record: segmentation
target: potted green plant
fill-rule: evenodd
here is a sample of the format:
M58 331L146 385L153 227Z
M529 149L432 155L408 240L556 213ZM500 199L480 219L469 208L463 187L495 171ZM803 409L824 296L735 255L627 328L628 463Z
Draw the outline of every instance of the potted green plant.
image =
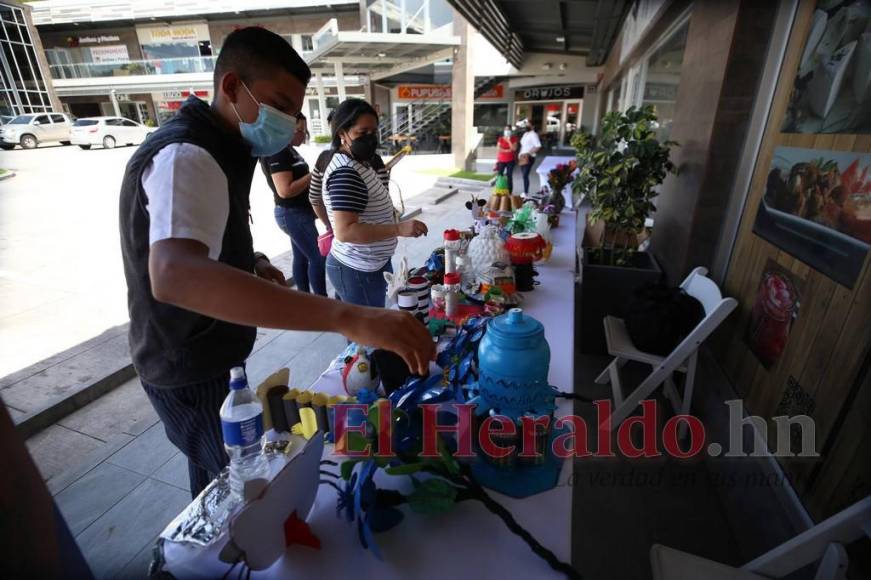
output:
M580 315L581 347L584 352L604 353L605 345L602 318L606 315L622 316L622 310L637 286L661 280L662 273L652 254L637 250L639 238L645 231L645 220L656 210L652 200L658 195L658 187L670 173L678 173L670 158L670 149L678 143L671 141L659 141L656 133L657 119L653 106L632 107L624 112L613 111L604 116L599 136L578 132L572 138L580 171L572 185L575 197L583 197L589 204L586 223L588 230L583 255Z

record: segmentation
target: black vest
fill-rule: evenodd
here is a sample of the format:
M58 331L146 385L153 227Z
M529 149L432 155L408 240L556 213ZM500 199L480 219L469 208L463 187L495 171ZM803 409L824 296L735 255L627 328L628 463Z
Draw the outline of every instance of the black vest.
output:
M120 194L120 233L125 275L128 289L129 339L134 366L142 380L154 386L172 388L208 380L228 373L229 369L244 362L251 352L256 335L256 328L224 322L158 301L152 295L148 264L150 251L149 236L150 217L146 209L147 198L142 186L142 173L159 150L172 143L191 143L204 149L217 161L228 181L230 212L224 232L219 262L253 273L255 261L249 224L249 193L256 161L250 154L250 149L239 135L227 131L206 103L191 96L176 115L145 141L128 162Z

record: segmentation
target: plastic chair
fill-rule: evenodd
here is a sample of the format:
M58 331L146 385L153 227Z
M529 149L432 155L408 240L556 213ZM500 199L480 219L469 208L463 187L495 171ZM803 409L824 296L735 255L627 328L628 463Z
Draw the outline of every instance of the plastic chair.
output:
M608 353L615 358L595 380L597 384L611 383L615 406L614 412L611 416L611 430L615 430L643 400L647 399L660 385L665 385L664 391L677 414L685 415L689 413L697 365L697 352L700 345L738 305L734 298L723 298L717 285L706 276L707 269L697 266L679 286L689 294L701 302L705 311L705 316L685 339L667 356L663 357L638 350L633 344L622 319L611 316L603 318ZM630 395L624 399L619 370L630 360L651 365L652 371ZM678 392L673 379L673 372L681 372L686 374L683 397ZM687 423L681 422L679 434L683 437Z
M814 580L840 580L846 577L848 559L844 545L860 539L864 535L871 537L871 495L856 503L741 567L736 568L658 544L652 546L650 552L653 580L679 580L703 578L707 580L748 580L781 578L820 559Z

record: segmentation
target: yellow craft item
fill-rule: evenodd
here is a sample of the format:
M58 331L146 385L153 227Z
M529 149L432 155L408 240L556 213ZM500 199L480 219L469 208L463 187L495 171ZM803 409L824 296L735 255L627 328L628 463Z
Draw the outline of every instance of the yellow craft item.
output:
M297 399L297 403L300 408L305 407L310 407L312 402L313 396L310 391L303 391L298 395Z
M300 393L300 390L296 388L291 388L283 397L283 399L288 400L295 400L299 397Z
M290 371L286 368L282 368L272 374L264 380L261 384L256 387L255 392L257 396L260 400L263 408L263 420L264 430L268 430L272 428L273 424L267 396L268 391L273 387L278 386L287 386L289 382L289 375Z
M318 430L317 420L315 412L311 407L301 407L299 411L301 421L292 427L293 434L304 437L305 439L309 440Z

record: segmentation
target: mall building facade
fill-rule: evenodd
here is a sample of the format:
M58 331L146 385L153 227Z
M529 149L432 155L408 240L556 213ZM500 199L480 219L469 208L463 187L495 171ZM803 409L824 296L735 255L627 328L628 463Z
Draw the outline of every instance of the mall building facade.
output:
M492 143L505 125L534 122L551 145L564 145L579 126L593 123L593 110L585 111L583 100L598 71L571 57L528 55L520 69L512 65L484 38L465 24L465 20L444 0L268 0L256 0L232 5L201 0L164 2L150 6L130 0L105 5L65 0L32 1L32 18L42 44L52 83L62 109L78 117L118 114L140 122L158 125L171 116L190 93L208 100L213 97L212 74L223 40L232 30L245 26L263 26L285 37L310 64L316 74L310 83L304 108L313 134L327 134L325 116L349 95L369 99L383 116L383 138L397 145L410 138L422 149L448 151L453 143L463 148L457 155L467 155L473 146ZM472 107L463 107L459 100L470 97ZM459 120L462 137L451 134Z

